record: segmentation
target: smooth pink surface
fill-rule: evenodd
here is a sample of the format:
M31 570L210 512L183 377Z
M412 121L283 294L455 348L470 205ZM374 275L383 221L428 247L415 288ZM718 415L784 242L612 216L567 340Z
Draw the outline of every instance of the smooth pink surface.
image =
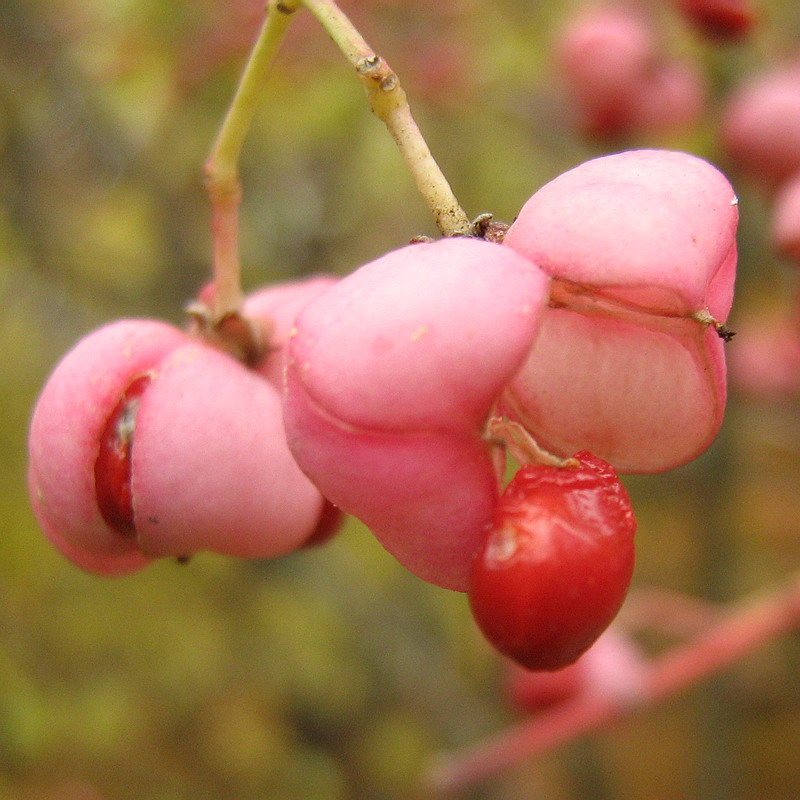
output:
M363 520L390 552L420 577L448 588L465 589L471 555L477 547L497 493L497 478L482 429L498 394L523 361L534 339L547 288L547 280L534 265L500 245L455 237L428 244L411 245L388 254L354 272L305 308L297 319L297 334L290 340L285 415L289 443L299 464L332 502Z
M595 6L583 10L573 16L559 33L556 53L562 67L570 77L579 77L583 81L595 81L595 90L617 85L623 91L639 80L644 73L653 66L657 53L657 40L646 15L633 8L621 6Z
M342 509L358 517L372 531L388 551L417 576L442 587L465 591L469 564L484 535L484 527L491 518L498 491L498 479L487 447L476 431L381 432L354 428L328 416L311 400L290 369L284 413L292 453L323 494Z
M752 78L736 90L731 96L721 122L722 143L730 159L732 167L746 175L769 191L774 191L781 182L800 169L800 61L796 60L780 68Z
M269 337L270 351L264 361L256 370L278 387L282 388L285 363L285 348L298 314L307 304L335 284L339 278L329 275L315 275L310 277L269 286L246 296L243 311L245 316L262 321L270 332Z
M781 309L776 310L759 309L758 313L748 315L741 323L737 323L737 335L730 353L731 380L738 390L759 397L769 398L773 400L795 396L800 392L800 309Z
M531 259L550 275L570 283L589 286L593 295L616 300L654 313L684 315L707 307L716 318L724 322L731 305L733 288L732 271L735 260L735 233L739 215L735 194L726 177L708 162L685 153L659 150L634 150L590 160L548 182L529 199L506 235L504 243ZM724 272L725 280L715 280Z
M660 132L678 129L692 124L702 112L706 95L705 82L701 73L690 62L669 58L647 13L626 5L594 6L579 10L559 34L556 44L558 74L578 126L588 135L611 138L646 132Z
M150 320L125 320L108 325L86 336L59 363L42 391L33 413L29 438L29 491L36 517L45 534L65 556L86 570L111 575L128 573L143 567L149 561L139 550L134 539L125 537L110 529L100 515L95 498L94 465L99 449L99 440L107 419L133 377L148 371L169 352L187 341L183 333L169 325Z
M576 114L578 124L589 133L601 136L616 136L628 132L633 124L640 96L649 76L656 66L658 46L652 29L644 15L624 7L593 7L581 11L573 17L559 34L556 44L556 58L560 77Z
M645 133L661 133L689 128L700 118L706 107L708 92L704 77L694 61L673 59L662 63L651 74L647 85L639 95L633 118L633 130Z
M190 343L172 352L159 366L153 381L143 396L137 415L132 460L132 483L136 529L141 549L150 556L185 555L204 549L244 557L274 557L300 546L314 529L322 509L320 494L300 471L289 452L283 430L280 396L273 386L226 355L204 345Z
M732 300L736 255L737 202L726 177L707 162L681 152L643 150L626 152L589 161L549 182L527 202L503 243L531 258L555 279L541 332L526 363L504 396L511 414L522 422L540 443L563 457L585 447L623 472L658 472L686 463L708 447L720 426L726 401L724 349L714 329L691 318L693 313L707 310L721 323L726 320Z
M350 425L376 430L447 429L459 431L480 426L502 380L514 371L535 332L546 289L546 279L536 267L498 245L473 239L453 238L427 244L410 245L390 253L358 270L305 309L298 321L298 332L289 345L293 370L312 399L330 415Z
M726 396L723 344L715 332L695 324L682 331L667 323L662 330L610 317L587 315L563 309L548 309L543 318L542 327L526 364L511 384L504 397L510 417L519 419L545 449L566 457L580 446L611 462L619 472L658 472L690 461L710 445L721 422Z
M770 226L770 234L773 246L779 253L796 264L800 264L800 169L798 172L787 178L774 198Z

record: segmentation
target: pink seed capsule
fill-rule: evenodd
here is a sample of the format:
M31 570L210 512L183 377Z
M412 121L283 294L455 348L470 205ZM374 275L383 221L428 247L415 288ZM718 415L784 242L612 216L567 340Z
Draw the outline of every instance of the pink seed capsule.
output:
M766 72L755 75L741 84L729 98L720 123L722 145L732 168L746 176L770 194L775 192L782 183L800 170L800 61L796 58Z
M499 490L496 462L483 428L501 391L520 366L535 337L547 290L547 279L538 268L506 247L475 239L453 238L426 244L414 244L389 253L355 271L307 305L299 315L288 348L284 412L288 441L298 462L327 498L365 523L396 558L419 577L448 588L465 590L472 556L493 513Z
M504 244L532 260L552 277L549 306L527 361L511 382L502 399L509 416L520 421L543 447L563 457L585 447L621 472L659 472L686 463L708 447L720 426L726 401L725 361L720 331L731 307L736 261L737 200L727 179L709 163L685 153L638 149L588 161L552 180L530 198L506 234Z
M130 573L157 556L184 556L203 550L244 557L273 557L297 548L318 530L326 507L318 491L298 469L285 443L279 394L271 384L221 351L192 340L178 330L158 322L137 320L113 323L85 337L61 361L42 392L34 412L30 434L30 489L33 508L45 533L66 556L85 569L107 575Z
M559 34L556 44L558 74L579 127L588 135L602 138L628 135L635 127L639 100L659 59L659 46L652 26L645 15L626 7L589 7L572 16Z
M705 83L699 70L693 68L690 62L669 57L652 20L641 9L621 5L584 7L574 15L560 33L556 43L558 74L571 112L579 129L591 138L612 139L644 133L672 131L687 127L696 121L703 109L705 100Z
M130 517L122 499L112 513L110 501L104 504L116 523L128 529L128 535L122 534L103 517L96 495L96 465L109 418L118 407L133 377L143 375L170 352L189 341L181 331L164 323L148 320L125 320L104 327L83 338L57 365L42 391L34 409L29 434L29 489L32 506L43 532L65 556L86 570L108 575L125 574L142 568L150 561L140 550L130 530Z

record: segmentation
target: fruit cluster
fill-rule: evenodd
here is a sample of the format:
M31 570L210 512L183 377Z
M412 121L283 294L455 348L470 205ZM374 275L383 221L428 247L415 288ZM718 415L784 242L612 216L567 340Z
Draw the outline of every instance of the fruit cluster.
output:
M592 138L611 139L657 131L686 129L701 117L706 97L706 86L700 71L689 59L673 57L666 53L654 26L644 10L621 5L590 5L568 21L558 38L555 52L559 76L575 126L585 135Z
M733 168L762 195L767 213L767 235L771 248L794 271L800 263L800 60L795 52L793 58L786 58L743 81L727 98L721 118L720 135L722 150ZM794 280L781 295L771 311L743 324L743 342L733 366L739 388L754 394L780 396L795 394L800 390L800 297Z
M615 471L653 473L687 463L710 444L720 424L725 404L724 323L731 305L736 256L737 201L727 180L710 163L683 153L643 149L597 158L563 174L534 194L502 237L458 236L404 246L339 279L320 277L266 289L246 299L240 317L265 340L256 357L226 352L198 326L187 333L157 321L131 320L113 323L85 337L55 369L36 406L30 430L30 494L43 531L61 552L84 569L111 575L134 571L159 556L185 557L203 549L243 557L275 557L331 535L342 512L359 517L402 564L428 582L469 593L476 621L498 649L535 669L555 669L576 660L610 623L624 599L633 566L634 517ZM504 490L507 451L522 465Z
M664 13L642 5L613 0L581 7L567 17L554 40L555 77L566 111L576 129L586 138L600 141L604 145L688 132L708 118L709 104L718 103L722 113L713 121L722 157L743 183L750 182L766 199L768 241L773 251L792 266L800 263L800 61L797 54L783 55L760 71L731 83L709 82L707 65L689 51L674 54ZM743 334L731 367L738 389L755 396L784 397L800 393L800 295L795 288L772 300L772 309L737 323ZM701 37L717 42L741 42L754 33L760 17L752 0L673 0L674 12Z
M685 131L700 120L707 105L709 90L704 72L697 60L670 52L660 21L651 9L636 4L614 2L587 5L569 17L557 36L554 48L558 79L575 125L586 137L605 140ZM750 0L675 0L675 7L684 20L706 38L726 41L741 40L750 32L757 19Z

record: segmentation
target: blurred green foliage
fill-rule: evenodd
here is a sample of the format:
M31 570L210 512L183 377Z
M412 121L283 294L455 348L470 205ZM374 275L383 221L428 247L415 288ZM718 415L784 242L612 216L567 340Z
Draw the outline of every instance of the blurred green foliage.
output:
M464 598L424 584L400 568L356 522L324 548L267 563L247 563L200 555L187 566L164 562L125 579L105 580L82 574L45 543L28 508L24 479L26 427L35 396L53 364L80 335L115 317L145 315L180 322L183 305L209 277L210 234L201 170L259 21L260 3L250 0L4 0L0 7L0 410L0 797L16 800L254 800L260 798L319 800L419 798L418 775L438 751L471 743L514 719L499 690L499 665L472 625ZM582 141L567 125L550 58L553 32L579 2L453 0L435 3L354 0L343 5L400 75L429 144L471 217L487 210L508 221L538 185L603 148ZM243 155L242 243L246 288L320 270L342 274L419 234L436 233L387 133L369 113L360 87L323 33L303 14L291 30ZM800 796L800 655L796 641L777 643L742 663L729 676L583 743L514 770L469 795L488 799L565 798L787 800ZM667 475L628 480L640 518L638 585L654 585L724 600L782 579L800 565L800 422L797 400L757 401L734 395L721 438L701 460ZM763 1L763 23L752 41L740 46L708 45L686 31L666 4L653 3L670 45L703 61L716 91L705 123L685 135L622 144L682 147L720 162L715 125L722 97L741 77L800 46L800 8L791 0ZM743 318L779 302L798 281L766 248L764 202L745 184L736 186L742 197L742 267L736 315Z

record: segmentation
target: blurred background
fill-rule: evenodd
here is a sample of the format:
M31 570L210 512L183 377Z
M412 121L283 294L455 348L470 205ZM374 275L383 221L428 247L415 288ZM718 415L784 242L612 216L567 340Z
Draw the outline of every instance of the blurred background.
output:
M167 561L120 580L84 575L49 547L32 517L25 490L26 432L32 405L52 366L81 335L115 317L148 316L183 324L183 307L210 275L210 232L201 171L261 18L259 0L4 0L0 5L0 521L0 797L12 800L293 800L388 800L426 797L418 778L437 753L471 744L520 718L503 691L503 667L473 627L464 596L426 585L397 565L356 522L325 547L266 563L199 555L186 566ZM702 114L685 126L660 126L592 139L576 124L552 54L563 23L587 2L353 0L342 3L372 45L397 70L428 143L471 218L487 211L508 222L536 187L592 155L642 145L687 149L720 165L741 198L740 275L732 328L796 316L797 267L774 253L768 237L770 202L720 146L719 119L727 99L741 81L800 50L800 6L791 0L762 0L756 28L740 42L710 40L680 17L671 3L640 3L652 14L664 52L692 63L706 83ZM320 270L340 274L435 228L386 131L369 112L363 92L342 58L308 14L300 13L288 35L243 154L242 245L245 289ZM800 796L800 643L796 636L771 643L718 678L604 731L508 771L462 796L490 800L680 800L789 800ZM639 518L638 561L632 597L653 587L721 603L783 583L800 567L800 379L732 382L729 412L717 442L696 462L664 475L625 479ZM655 651L671 643L670 634L656 634L642 643Z

